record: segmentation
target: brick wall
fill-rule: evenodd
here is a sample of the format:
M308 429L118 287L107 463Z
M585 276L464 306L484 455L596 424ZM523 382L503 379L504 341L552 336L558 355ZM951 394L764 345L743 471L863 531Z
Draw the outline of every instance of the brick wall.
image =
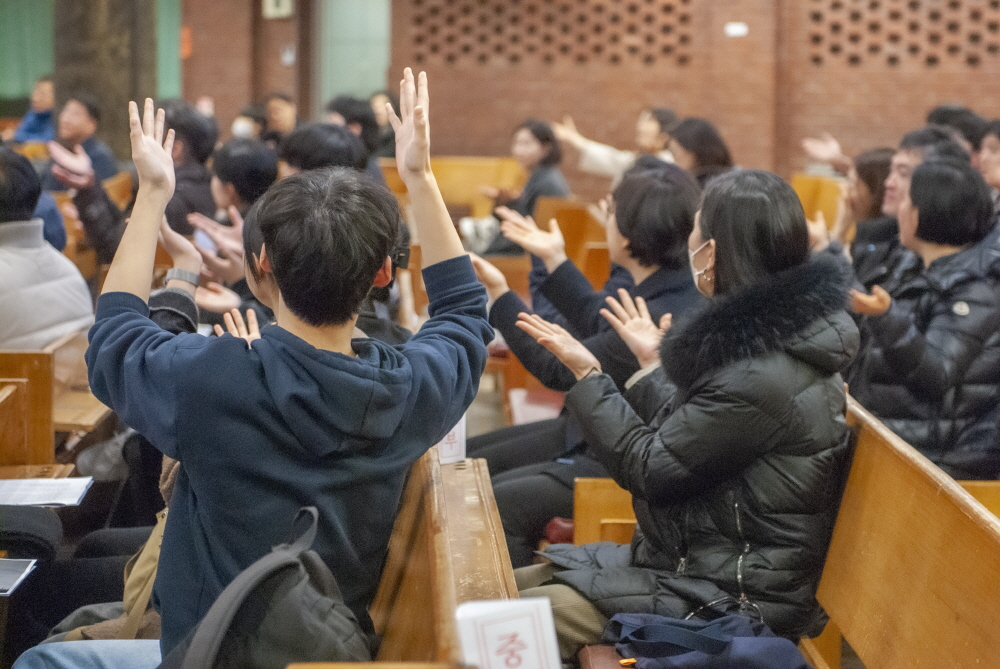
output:
M1000 115L1000 37L1000 0L654 0L395 0L393 4L393 48L390 81L408 64L428 71L433 93L434 151L439 154L507 154L512 127L529 116L555 120L569 112L584 135L622 147L632 147L634 121L640 110L651 105L671 106L678 114L705 116L719 127L739 165L776 170L786 176L805 164L798 143L803 136L827 130L841 139L848 152L897 143L902 132L920 125L928 109L941 102L963 102L988 117ZM575 156L569 156L563 167L575 191L592 198L606 187L606 181L587 177L574 170ZM728 22L746 22L746 36L727 37L723 29Z

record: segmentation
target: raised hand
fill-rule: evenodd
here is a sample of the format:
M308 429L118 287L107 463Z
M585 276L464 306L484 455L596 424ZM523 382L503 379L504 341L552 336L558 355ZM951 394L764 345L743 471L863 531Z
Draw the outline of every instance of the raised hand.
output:
M51 141L47 143L50 155L53 160L52 173L60 182L72 188L83 188L95 184L95 174L90 157L83 149L81 145L75 145L73 152L67 149L57 142Z
M218 325L214 325L214 331L217 336L222 336L227 332L235 337L241 338L247 341L249 349L253 340L260 339L260 333L255 311L252 308L247 310L246 323L238 309L234 308L229 312L225 313L223 317L226 327L226 331L223 331L222 327Z
M241 262L244 254L243 235L243 219L235 206L230 206L227 210L232 226L225 226L210 218L200 213L190 213L187 218L189 224L205 233L222 253L238 256Z
M567 259L565 252L565 242L555 218L550 221L551 232L547 232L540 229L531 217L525 217L515 211L505 207L499 207L494 211L501 219L500 230L505 237L541 259L545 264L550 273Z
M530 335L541 345L558 358L574 375L579 380L586 376L593 370L601 371L600 363L591 351L560 326L549 322L534 314L520 313L516 325Z
M173 194L175 183L174 167L171 155L174 138L174 130L164 133L164 113L162 109L155 113L152 99L146 98L141 122L136 102L129 102L130 137L132 149L132 158L138 174L140 189L144 186L163 191L168 198Z
M237 256L233 254L227 254L225 250L221 249L223 255L221 256L216 252L197 246L199 252L205 268L215 280L231 284L236 282L245 277L245 267L242 252Z
M582 144L584 139L577 129L571 116L565 114L562 123L555 122L551 123L553 131L559 141L568 143L578 148Z
M643 298L637 296L634 301L625 289L618 289L619 301L610 296L605 299L611 310L601 308L600 313L612 326L633 353L643 369L659 361L659 346L663 336L672 325L672 314L663 314L658 327L653 321Z
M421 72L415 81L411 68L405 68L400 88L400 107L398 116L389 103L386 104L387 113L395 134L396 144L397 169L405 184L408 179L420 177L430 173L429 130L429 99L426 73Z
M891 306L892 298L884 289L877 285L872 287L872 294L869 295L853 289L849 291L849 296L852 310L860 314L872 316L878 316L887 312Z
M202 258L198 250L192 242L172 229L167 222L166 217L162 218L158 241L171 258L175 268L187 270L200 275L202 268Z
M806 219L809 241L809 247L812 252L819 252L824 250L829 246L830 238L828 227L825 220L825 216L821 210L817 210L815 219Z
M470 253L469 256L472 262L477 278L483 285L486 288L489 298L494 301L509 290L507 279L501 271L495 266L476 254Z
M199 309L225 314L233 309L237 309L243 304L240 296L233 291L215 282L209 282L205 285L197 288L195 294L195 301Z

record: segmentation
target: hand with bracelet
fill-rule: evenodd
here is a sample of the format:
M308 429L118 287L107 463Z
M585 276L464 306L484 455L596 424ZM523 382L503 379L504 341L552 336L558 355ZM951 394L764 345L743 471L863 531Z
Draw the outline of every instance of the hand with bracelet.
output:
M159 242L170 256L173 262L173 268L167 272L164 284L166 288L183 290L193 296L199 283L202 266L202 257L192 242L172 229L168 224L165 217L162 218L159 234Z

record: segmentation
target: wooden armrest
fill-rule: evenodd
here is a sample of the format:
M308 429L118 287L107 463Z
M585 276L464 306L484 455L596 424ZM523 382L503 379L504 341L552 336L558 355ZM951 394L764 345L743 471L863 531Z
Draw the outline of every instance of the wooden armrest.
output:
M59 431L75 432L73 431L91 432L112 414L112 410L98 400L90 391L69 391L61 394L54 400L53 413L54 430Z

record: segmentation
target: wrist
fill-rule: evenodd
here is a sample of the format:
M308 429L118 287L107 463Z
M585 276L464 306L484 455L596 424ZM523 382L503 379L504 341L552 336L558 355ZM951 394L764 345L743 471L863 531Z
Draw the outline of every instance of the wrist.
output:
M544 263L549 274L553 273L560 265L568 260L568 258L563 249L551 254L546 257L541 257L543 262Z
M510 290L507 284L487 287L487 293L490 300L494 302L504 295Z
M578 381L582 380L590 376L594 375L598 375L602 373L602 371L599 365L594 365L583 369L574 370L574 373Z
M400 171L400 176L406 186L408 191L412 192L418 190L426 189L431 190L437 190L437 186L436 179L428 164L425 170L416 173Z

